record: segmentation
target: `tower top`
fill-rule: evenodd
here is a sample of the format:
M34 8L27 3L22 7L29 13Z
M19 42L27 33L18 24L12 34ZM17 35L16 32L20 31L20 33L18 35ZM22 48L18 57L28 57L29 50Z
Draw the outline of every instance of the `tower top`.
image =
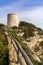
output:
M10 15L16 15L18 14L12 13L7 14Z

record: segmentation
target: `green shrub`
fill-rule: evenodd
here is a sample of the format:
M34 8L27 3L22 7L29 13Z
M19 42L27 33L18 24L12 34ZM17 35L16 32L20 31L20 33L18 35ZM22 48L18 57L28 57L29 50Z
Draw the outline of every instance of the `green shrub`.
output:
M4 39L6 38L2 35L1 37L0 35L0 65L8 65L9 63L8 57L9 57L8 53L8 49L7 45L8 45L6 41L8 39Z
M39 45L42 46L43 46L43 41L41 41Z
M37 46L34 51L37 52L40 50Z

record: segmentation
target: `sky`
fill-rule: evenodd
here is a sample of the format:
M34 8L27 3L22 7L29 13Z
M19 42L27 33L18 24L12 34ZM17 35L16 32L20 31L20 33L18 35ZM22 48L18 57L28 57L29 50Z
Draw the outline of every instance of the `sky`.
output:
M7 24L7 14L10 13L16 13L18 15L19 19L19 21L23 21L22 20L33 24L37 26L38 27L39 27L43 29L43 0L0 0L0 23Z

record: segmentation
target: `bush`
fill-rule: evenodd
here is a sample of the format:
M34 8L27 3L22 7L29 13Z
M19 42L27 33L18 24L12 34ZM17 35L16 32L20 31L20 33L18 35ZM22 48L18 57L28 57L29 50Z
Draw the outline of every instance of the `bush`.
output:
M34 51L37 52L40 50L37 46Z
M8 51L7 44L6 40L4 36L0 36L0 65L8 65L9 63L8 59L9 55L8 57ZM4 45L4 43L5 43L5 44Z
M42 46L43 46L43 41L41 41L39 45Z

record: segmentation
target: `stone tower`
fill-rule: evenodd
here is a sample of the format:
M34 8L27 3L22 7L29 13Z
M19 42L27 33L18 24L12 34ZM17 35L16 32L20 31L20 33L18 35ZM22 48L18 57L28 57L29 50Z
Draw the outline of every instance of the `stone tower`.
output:
M11 13L7 15L7 26L9 27L18 26L18 16L15 14Z

